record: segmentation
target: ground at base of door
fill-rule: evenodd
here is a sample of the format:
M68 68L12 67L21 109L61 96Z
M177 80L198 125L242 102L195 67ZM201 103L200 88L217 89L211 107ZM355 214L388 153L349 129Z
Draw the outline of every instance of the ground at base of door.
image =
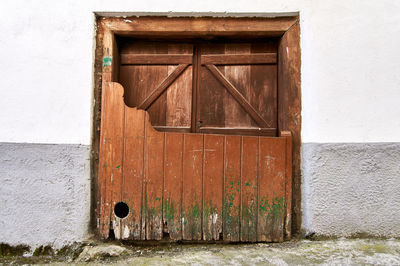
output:
M101 243L96 241L72 245L56 252L44 247L35 250L33 254L13 255L1 254L0 259L0 265L40 264L65 265L175 265L290 265L400 265L400 239L349 239L341 238L332 240L320 240L316 241L306 240L292 241L279 244L183 244L139 245L114 242Z

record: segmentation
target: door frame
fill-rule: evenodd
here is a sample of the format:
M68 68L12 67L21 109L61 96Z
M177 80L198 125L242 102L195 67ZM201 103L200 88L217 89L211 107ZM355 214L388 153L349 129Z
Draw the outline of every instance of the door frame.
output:
M292 190L292 235L299 235L301 228L301 171L300 167L301 159L300 153L301 145L301 77L300 28L298 16L267 17L179 17L156 16L114 17L96 16L96 27L97 25L94 70L94 91L91 162L91 183L92 187L91 204L91 228L96 234L97 216L99 192L97 187L100 139L101 109L102 89L107 82L118 82L119 70L119 53L115 35L145 38L159 37L178 38L202 38L225 37L245 38L264 37L279 37L278 58L278 131L291 131L293 139L292 167L293 171Z

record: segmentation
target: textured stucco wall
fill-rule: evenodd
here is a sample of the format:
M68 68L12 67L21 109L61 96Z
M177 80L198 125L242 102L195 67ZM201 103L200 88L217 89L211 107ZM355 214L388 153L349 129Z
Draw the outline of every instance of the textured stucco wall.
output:
M392 236L400 237L400 143L319 144L308 143L303 145L303 221L303 226L306 231L326 235L344 236L359 233L365 233L373 235Z
M0 243L2 242L14 245L25 244L33 246L44 245L50 245L56 247L60 247L74 241L81 241L88 237L88 230L90 214L90 209L89 150L89 146L77 145L56 145L0 143Z

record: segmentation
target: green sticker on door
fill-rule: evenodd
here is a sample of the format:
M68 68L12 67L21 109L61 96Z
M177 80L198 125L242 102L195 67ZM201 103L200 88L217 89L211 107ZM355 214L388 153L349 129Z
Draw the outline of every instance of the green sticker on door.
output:
M112 57L105 57L104 56L102 65L103 67L107 66L111 66L112 64Z

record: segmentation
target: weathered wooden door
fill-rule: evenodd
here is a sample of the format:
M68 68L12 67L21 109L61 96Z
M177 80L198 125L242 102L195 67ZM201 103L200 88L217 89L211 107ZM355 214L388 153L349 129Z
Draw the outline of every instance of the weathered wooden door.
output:
M166 236L174 240L278 241L282 241L286 230L290 225L291 165L291 138L288 132L277 135L277 45L275 40L255 42L156 42L124 41L120 48L120 83L107 83L103 90L102 117L99 180L102 198L100 204L99 227L102 237L107 238L112 229L116 238L139 240L159 240Z

